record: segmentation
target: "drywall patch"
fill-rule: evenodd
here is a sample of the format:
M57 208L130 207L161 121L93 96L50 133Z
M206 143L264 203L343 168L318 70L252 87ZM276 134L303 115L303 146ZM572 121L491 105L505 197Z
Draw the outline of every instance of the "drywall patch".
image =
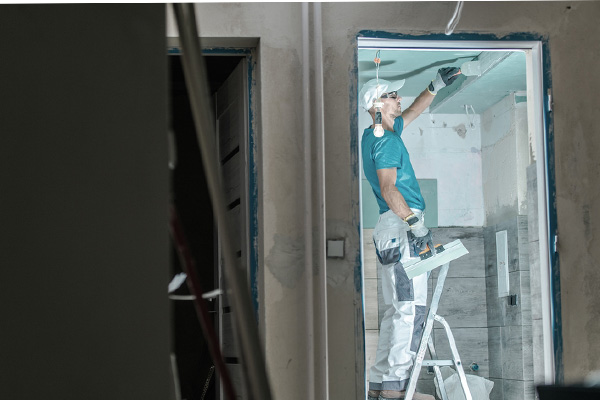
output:
M304 249L305 247L303 238L293 238L279 234L274 234L274 244L265 260L266 265L276 279L284 286L288 288L295 288L304 270Z
M467 130L465 124L463 123L460 124L452 128L458 134L459 138L460 136L463 140L466 136Z

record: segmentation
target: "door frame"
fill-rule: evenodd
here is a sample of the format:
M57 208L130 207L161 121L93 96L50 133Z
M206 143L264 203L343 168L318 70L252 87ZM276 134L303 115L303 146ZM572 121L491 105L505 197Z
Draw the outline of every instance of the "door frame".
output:
M258 213L259 197L257 175L257 150L258 114L256 105L258 104L257 85L257 40L250 38L238 41L227 38L220 40L216 38L201 39L202 47L202 54L208 56L245 56L246 68L248 102L247 107L248 123L247 130L246 147L248 151L247 158L246 182L245 195L247 199L246 213L248 226L247 234L248 252L248 262L251 296L257 322L259 321L258 259ZM178 38L170 37L167 41L167 51L169 55L181 55L181 48Z
M369 48L385 49L384 48L457 50L525 50L527 57L527 86L533 94L533 99L528 106L528 114L533 113L532 120L535 132L538 160L537 165L540 266L542 281L542 297L543 331L544 337L551 338L551 342L544 345L544 358L550 361L545 367L546 383L563 383L563 352L559 260L557 250L557 224L553 116L552 111L552 96L549 43L547 38L527 33L514 33L501 38L490 34L476 34L460 33L449 36L442 34L420 35L409 35L377 31L360 31L356 38L351 101L352 109L358 109L358 49ZM362 285L363 267L362 204L360 204L359 232L361 241L359 272L355 276L362 281L355 284L360 287L358 304L363 304L362 320L356 322L357 326L364 326L364 304ZM360 175L361 161L357 135L353 135L350 147L354 157L359 157L353 172L358 182L362 194ZM351 123L352 132L358 132L358 121L354 113ZM357 360L364 359L364 352L357 355ZM366 379L366 367L361 378ZM363 351L365 346L363 332Z

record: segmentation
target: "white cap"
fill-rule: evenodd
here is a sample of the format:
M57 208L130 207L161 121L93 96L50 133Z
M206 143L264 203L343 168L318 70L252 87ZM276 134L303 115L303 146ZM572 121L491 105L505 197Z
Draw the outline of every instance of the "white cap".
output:
M372 107L375 100L384 93L395 91L399 90L404 84L406 80L400 80L392 82L385 80L379 79L379 88L377 84L377 79L372 79L364 84L359 94L359 105L368 111Z

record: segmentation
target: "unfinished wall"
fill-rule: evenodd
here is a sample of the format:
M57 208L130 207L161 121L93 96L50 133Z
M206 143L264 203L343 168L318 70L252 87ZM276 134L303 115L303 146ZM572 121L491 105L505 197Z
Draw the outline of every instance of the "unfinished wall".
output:
M563 323L566 377L570 380L582 378L587 371L600 367L600 299L597 295L600 271L596 266L600 251L591 238L599 234L600 186L595 183L600 171L597 155L600 143L595 127L595 98L600 89L594 76L600 57L598 19L600 3L594 2L518 2L466 2L456 32L490 33L502 36L517 32L531 32L549 37L554 97L554 122L556 151L556 192L561 238L559 245L561 259ZM259 150L263 159L259 167L261 222L260 268L264 268L264 318L261 323L275 395L305 399L305 358L302 322L304 295L299 287L302 283L300 233L302 229L301 155L302 150L300 101L301 37L299 4L246 4L202 4L197 6L201 35L220 37L260 37L259 51L261 122ZM346 238L346 258L328 261L329 359L330 399L362 398L363 383L362 357L355 354L355 348L362 348L362 304L360 283L358 148L355 137L357 116L356 35L364 29L416 35L443 32L455 6L455 2L370 3L326 3L322 5L325 109L327 236ZM170 29L168 35L177 35Z

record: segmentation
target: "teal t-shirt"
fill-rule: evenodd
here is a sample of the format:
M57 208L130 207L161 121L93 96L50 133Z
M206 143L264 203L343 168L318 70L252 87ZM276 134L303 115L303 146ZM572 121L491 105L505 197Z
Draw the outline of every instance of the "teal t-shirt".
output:
M382 137L374 137L373 128L365 129L362 139L362 156L364 173L372 188L377 200L381 214L389 210L388 206L381 194L377 173L377 169L383 169L395 167L397 170L397 176L395 185L403 196L409 207L418 209L425 210L425 203L418 184L414 171L410 162L409 154L401 138L404 123L403 118L400 116L395 119L394 123L393 132L385 130Z

